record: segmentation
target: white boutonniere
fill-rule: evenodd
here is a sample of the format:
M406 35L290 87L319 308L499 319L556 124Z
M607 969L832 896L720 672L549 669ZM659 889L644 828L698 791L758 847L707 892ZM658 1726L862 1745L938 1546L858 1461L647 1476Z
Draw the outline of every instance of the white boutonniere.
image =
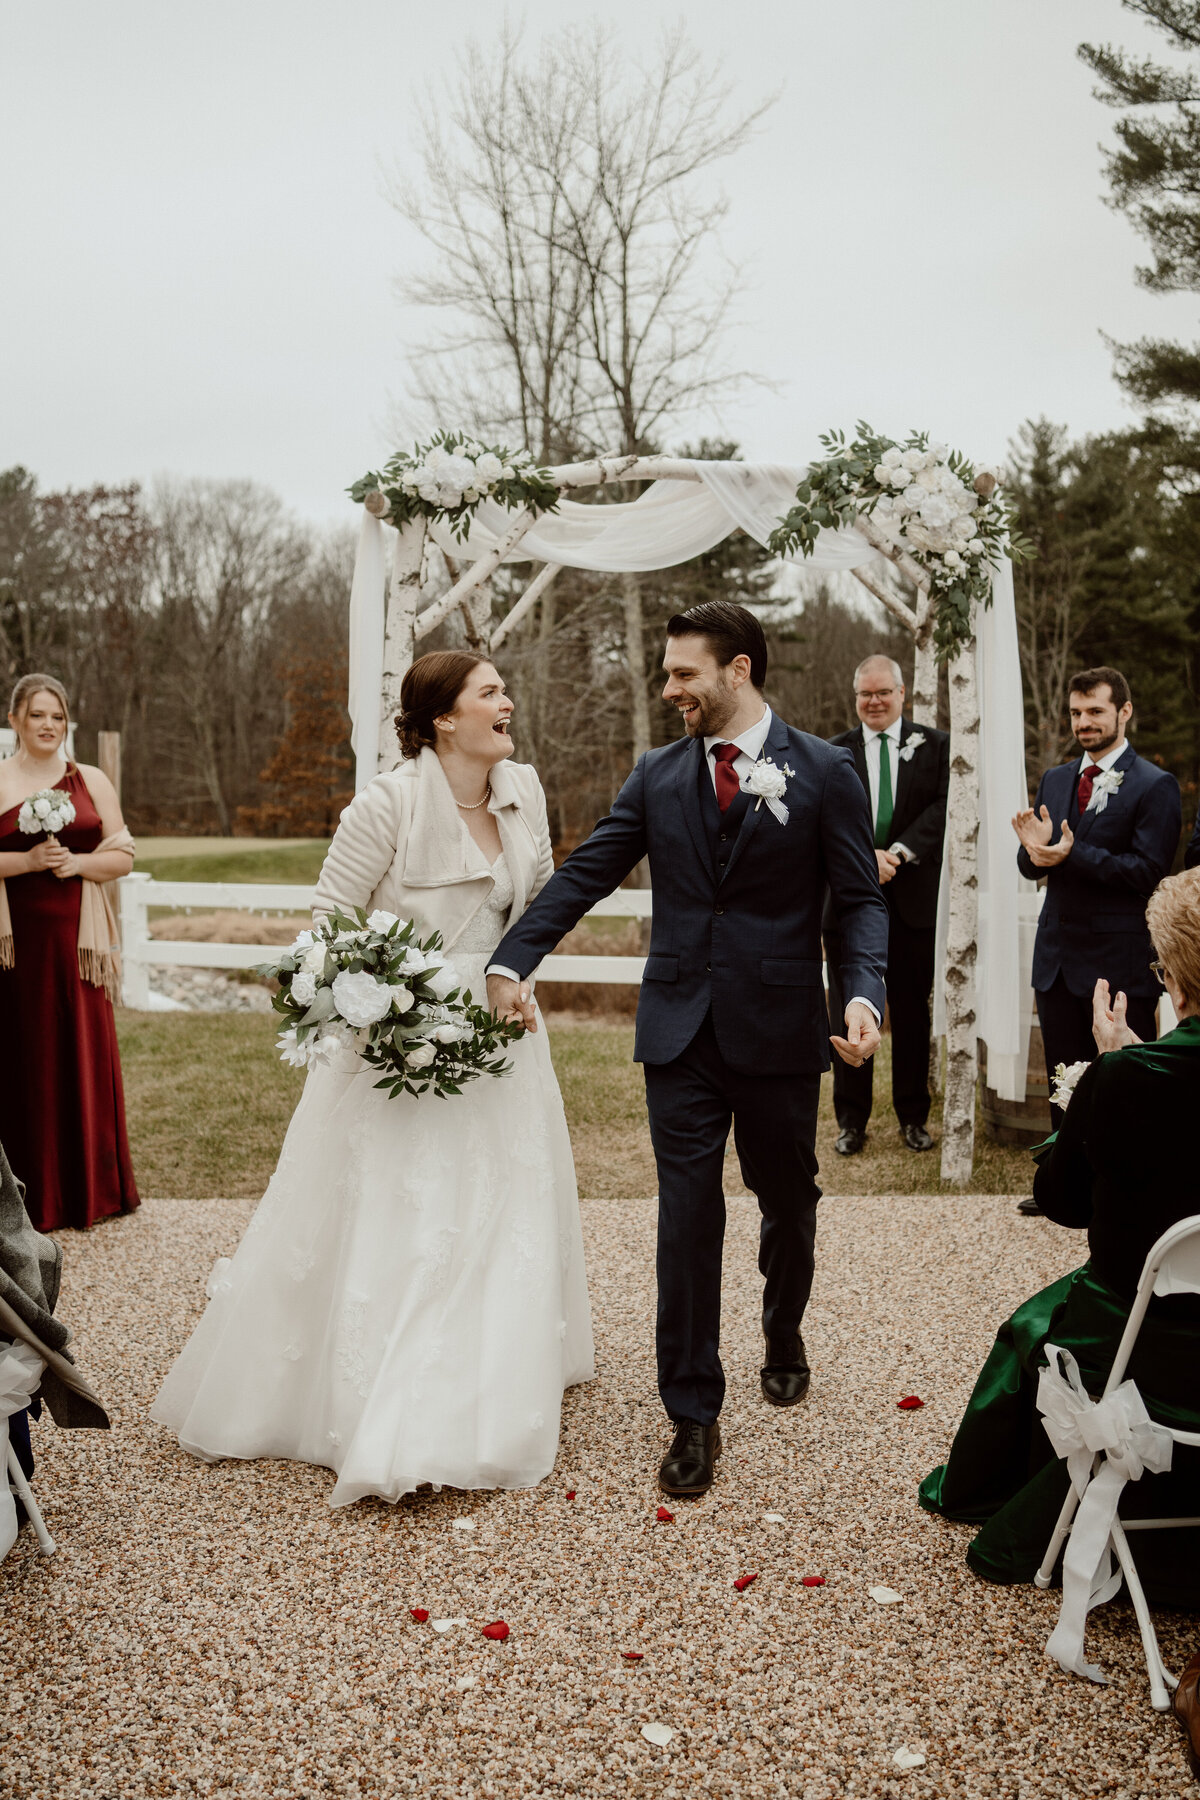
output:
M1105 810L1110 795L1118 791L1124 781L1124 772L1110 769L1101 773L1095 780L1086 811L1101 813Z
M764 757L754 764L741 783L741 790L757 797L756 812L765 802L772 815L782 824L787 824L789 816L789 810L782 802L787 780L793 776L793 771L785 764L782 769Z
M926 740L925 734L921 732L914 732L898 752L899 760L907 762L911 759L914 753Z
M1054 1106L1065 1111L1081 1076L1090 1065L1087 1061L1078 1061L1068 1066L1061 1062L1055 1067L1050 1099Z

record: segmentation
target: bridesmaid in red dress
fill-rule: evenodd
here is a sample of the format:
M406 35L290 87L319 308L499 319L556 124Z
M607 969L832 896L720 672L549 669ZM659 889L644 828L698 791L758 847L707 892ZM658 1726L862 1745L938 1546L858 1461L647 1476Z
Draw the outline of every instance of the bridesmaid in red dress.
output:
M112 1000L117 970L105 897L98 885L130 872L134 852L113 786L100 769L68 762L65 751L69 713L66 692L55 679L40 673L21 678L14 691L8 720L19 738L17 754L0 763L0 1138L14 1172L25 1184L27 1210L35 1228L85 1227L104 1217L134 1210L139 1202L129 1152ZM33 794L52 787L68 793L76 816L53 840L18 829L19 807Z

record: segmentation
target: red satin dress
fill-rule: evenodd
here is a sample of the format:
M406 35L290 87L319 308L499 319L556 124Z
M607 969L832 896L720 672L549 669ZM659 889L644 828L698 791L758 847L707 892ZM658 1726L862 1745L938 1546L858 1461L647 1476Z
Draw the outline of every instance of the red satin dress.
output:
M105 1217L132 1211L139 1203L128 1146L123 1091L113 1009L104 989L83 981L79 973L78 938L82 876L60 880L48 869L5 879L13 932L15 967L0 970L0 1137L14 1173L26 1186L26 1207L37 1230L88 1226ZM72 768L56 786L70 792L77 815L58 836L63 846L78 854L93 851L104 836L101 821L79 771ZM0 852L27 852L36 840L17 830L18 805L0 813Z

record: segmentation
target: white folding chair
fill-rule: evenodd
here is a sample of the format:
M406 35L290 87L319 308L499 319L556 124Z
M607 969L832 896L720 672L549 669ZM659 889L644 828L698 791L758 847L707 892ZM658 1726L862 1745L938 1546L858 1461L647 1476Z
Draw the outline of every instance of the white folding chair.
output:
M1146 1599L1126 1535L1136 1530L1200 1527L1200 1516L1120 1520L1117 1508L1126 1481L1169 1468L1174 1444L1200 1447L1200 1433L1166 1427L1151 1418L1135 1384L1124 1377L1152 1296L1200 1292L1200 1214L1181 1220L1161 1236L1148 1253L1134 1302L1099 1402L1085 1395L1072 1357L1048 1344L1052 1367L1043 1371L1037 1400L1050 1438L1069 1465L1073 1482L1034 1582L1043 1589L1049 1587L1060 1549L1065 1544L1062 1607L1046 1651L1065 1668L1102 1682L1106 1677L1082 1659L1084 1625L1090 1608L1113 1597L1123 1576L1135 1610L1145 1654L1153 1708L1167 1711L1177 1679L1164 1666ZM1120 1569L1112 1573L1110 1552L1115 1553ZM1060 1356L1069 1367L1065 1376L1057 1366Z
M0 1436L4 1453L0 1470L4 1477L0 1490L0 1561L8 1552L18 1536L14 1493L25 1509L40 1549L46 1555L54 1554L56 1548L10 1440L9 1420L13 1413L23 1410L40 1385L46 1362L24 1343L13 1342L0 1349Z

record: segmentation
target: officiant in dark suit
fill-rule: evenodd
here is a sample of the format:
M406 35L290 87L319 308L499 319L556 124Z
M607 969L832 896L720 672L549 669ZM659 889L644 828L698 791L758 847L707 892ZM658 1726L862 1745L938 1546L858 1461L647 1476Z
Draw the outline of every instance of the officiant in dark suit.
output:
M850 750L870 805L879 878L889 915L887 990L892 1039L892 1101L904 1141L914 1152L930 1149L934 1142L925 1125L929 1114L930 998L934 973L935 934L949 776L949 736L933 727L918 727L903 716L905 689L899 664L885 654L866 658L855 671L854 689L859 725L829 741ZM872 1063L857 1068L840 1062L834 1068L834 1106L840 1130L834 1148L844 1156L861 1152L872 1107ZM841 1015L842 929L832 893L826 899L823 921L831 1017Z
M1133 710L1129 683L1117 669L1099 667L1080 672L1069 682L1068 709L1080 756L1043 773L1033 808L1020 811L1011 822L1020 841L1017 866L1028 879L1047 881L1035 942L1033 980L1048 1069L1093 1059L1093 995L1098 979L1126 995L1128 1025L1144 1043L1155 1040L1159 987L1152 965L1156 957L1145 919L1146 902L1172 866L1182 826L1181 794L1176 777L1136 754L1124 735ZM1025 1200L1017 1210L1037 1215L1035 1200ZM1051 1107L1052 1125L1058 1130L1065 1115Z

